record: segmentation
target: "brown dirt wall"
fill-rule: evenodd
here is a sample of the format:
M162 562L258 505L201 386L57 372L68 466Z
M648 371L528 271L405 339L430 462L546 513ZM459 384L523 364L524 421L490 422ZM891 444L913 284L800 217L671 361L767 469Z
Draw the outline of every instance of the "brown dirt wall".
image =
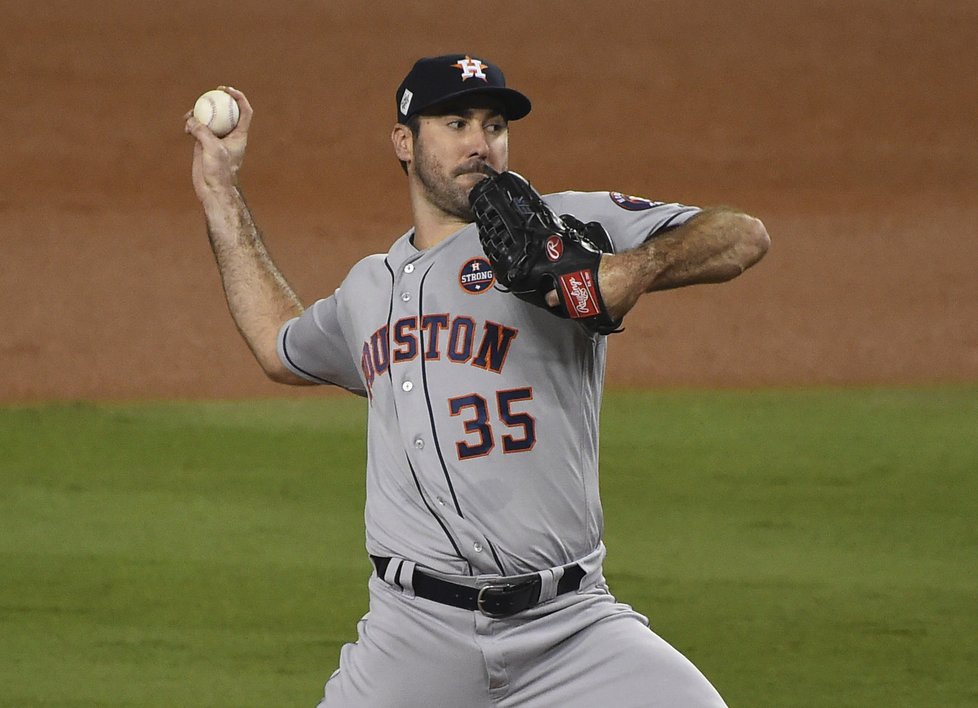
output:
M821 2L664 0L622 8L603 2L498 2L486 7L437 1L412 3L106 0L98 3L0 1L0 294L0 403L73 399L228 398L290 394L263 380L228 318L190 180L191 140L182 133L182 115L201 91L226 82L245 89L257 110L243 185L274 257L307 302L329 293L360 256L382 250L409 225L405 184L388 144L397 83L417 56L465 50L503 64L510 82L535 99L534 112L513 128L511 164L543 190L608 189L694 204L734 204L765 220L774 242L768 258L735 282L646 296L612 344L610 386L787 386L978 382L978 80L978 6L971 0L825 0Z

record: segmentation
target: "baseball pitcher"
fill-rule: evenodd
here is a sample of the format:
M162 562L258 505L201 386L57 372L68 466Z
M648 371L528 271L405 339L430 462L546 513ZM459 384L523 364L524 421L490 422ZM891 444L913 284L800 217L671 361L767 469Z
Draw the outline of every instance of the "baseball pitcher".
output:
M242 91L226 89L241 107L239 124L221 139L188 114L185 129L195 138L193 177L233 318L267 376L286 384L331 384L365 398L369 407L365 521L366 550L373 564L369 613L358 623L358 640L345 646L320 705L417 708L653 706L684 708L725 705L715 689L689 661L649 629L648 619L613 597L603 576L602 510L598 492L598 426L607 344L642 293L734 278L763 257L770 242L761 221L736 211L659 202L614 192L564 192L541 196L525 177L509 170L509 125L530 113L530 99L507 85L500 68L475 54L421 58L396 90L392 148L405 173L414 224L382 254L369 255L355 265L333 293L305 308L269 257L238 184L253 109Z

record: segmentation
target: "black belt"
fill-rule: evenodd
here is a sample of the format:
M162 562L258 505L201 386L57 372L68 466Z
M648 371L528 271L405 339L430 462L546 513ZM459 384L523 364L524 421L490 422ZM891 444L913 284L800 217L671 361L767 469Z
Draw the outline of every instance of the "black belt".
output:
M491 583L478 587L457 584L426 574L423 570L415 568L411 582L415 596L467 610L478 611L487 616L495 618L508 617L536 606L540 600L542 581L540 575L533 575L514 582ZM557 585L557 595L577 590L586 573L580 565L574 564L566 567ZM370 556L379 577L384 578L391 558Z

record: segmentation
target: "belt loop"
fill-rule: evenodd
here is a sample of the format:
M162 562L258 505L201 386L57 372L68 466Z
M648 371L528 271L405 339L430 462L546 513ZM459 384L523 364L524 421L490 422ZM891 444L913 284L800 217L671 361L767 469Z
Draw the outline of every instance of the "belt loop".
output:
M564 573L564 567L558 567L545 570L538 573L541 579L541 586L539 602L546 602L553 599L557 596L558 584Z
M383 580L390 585L401 586L396 581L398 573L405 560L398 558L391 558L384 573Z
M400 558L391 558L386 568L382 579L388 584L401 590L409 597L414 597L415 593L413 585L413 579L416 563L411 561Z
M412 598L415 596L413 580L416 563L405 559L400 565L400 569L396 578L398 584L402 587L404 592L407 597Z

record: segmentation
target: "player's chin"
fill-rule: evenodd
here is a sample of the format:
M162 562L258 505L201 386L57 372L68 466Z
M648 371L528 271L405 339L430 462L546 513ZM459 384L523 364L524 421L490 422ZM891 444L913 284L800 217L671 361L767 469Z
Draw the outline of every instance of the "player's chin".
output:
M469 204L467 199L463 200L457 200L449 205L445 205L444 211L460 221L467 223L475 221L475 216Z
M455 217L466 223L473 222L475 221L475 215L473 211L466 200L466 202L456 204L450 213Z
M487 175L479 173L467 173L457 178L457 184L459 184L461 193L464 196L466 204L468 204L468 198L475 186L487 178Z

